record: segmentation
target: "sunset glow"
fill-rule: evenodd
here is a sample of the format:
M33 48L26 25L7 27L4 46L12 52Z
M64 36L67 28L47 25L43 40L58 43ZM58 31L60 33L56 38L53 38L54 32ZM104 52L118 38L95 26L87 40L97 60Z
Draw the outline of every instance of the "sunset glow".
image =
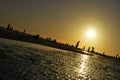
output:
M87 36L90 38L95 38L96 34L95 30L93 29L89 29L87 32Z
M80 41L80 45L79 48L81 48L84 46L88 47L89 46L94 46L96 51L100 52L104 52L108 55L110 55L115 56L116 54L120 54L120 36L119 38L120 32L120 22L119 24L120 18L120 0L99 0L101 1L95 0L51 0L36 0L38 1L30 0L29 1L23 0L2 0L0 3L0 14L1 12L0 19L0 26L4 26L5 28L9 23L16 30L22 31L25 29L27 34L28 33L35 34L35 35L39 34L41 38L41 36L45 38L47 37L51 37L51 39L55 39L59 42L67 43L75 45L77 41Z

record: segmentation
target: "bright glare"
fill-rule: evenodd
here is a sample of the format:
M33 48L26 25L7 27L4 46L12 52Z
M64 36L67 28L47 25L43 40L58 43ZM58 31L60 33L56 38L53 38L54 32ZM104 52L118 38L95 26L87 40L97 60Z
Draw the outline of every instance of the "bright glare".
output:
M87 36L90 38L94 38L96 35L96 33L94 29L89 29L87 32Z

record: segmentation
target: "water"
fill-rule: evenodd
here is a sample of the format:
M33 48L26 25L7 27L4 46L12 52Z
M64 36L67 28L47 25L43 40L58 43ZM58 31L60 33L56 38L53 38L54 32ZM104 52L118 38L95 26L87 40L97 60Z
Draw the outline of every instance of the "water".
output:
M93 55L93 56L67 51L62 50L49 47L41 45L34 44L30 43L17 41L5 39L0 38L0 80L120 80L120 62L115 59L108 58L96 55Z

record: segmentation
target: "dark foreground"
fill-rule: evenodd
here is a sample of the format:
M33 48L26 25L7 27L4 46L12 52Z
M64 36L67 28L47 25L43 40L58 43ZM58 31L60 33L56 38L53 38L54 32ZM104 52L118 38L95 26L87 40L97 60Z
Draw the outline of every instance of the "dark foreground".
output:
M35 46L29 47L23 46L21 45L9 44L8 45L9 41L6 43L2 42L0 42L0 80L119 80L120 78L120 64L116 59L106 58L105 58L102 56L95 55L93 56L77 53L52 49L47 49L49 48L44 49L39 47L39 49L34 47ZM24 44L26 45L30 45L32 44L26 43Z

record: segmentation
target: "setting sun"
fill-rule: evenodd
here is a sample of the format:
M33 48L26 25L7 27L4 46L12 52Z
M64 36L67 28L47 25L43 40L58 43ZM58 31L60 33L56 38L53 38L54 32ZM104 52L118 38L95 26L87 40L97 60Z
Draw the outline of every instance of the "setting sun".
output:
M87 36L90 38L94 38L96 35L96 33L94 29L89 29L87 32Z

